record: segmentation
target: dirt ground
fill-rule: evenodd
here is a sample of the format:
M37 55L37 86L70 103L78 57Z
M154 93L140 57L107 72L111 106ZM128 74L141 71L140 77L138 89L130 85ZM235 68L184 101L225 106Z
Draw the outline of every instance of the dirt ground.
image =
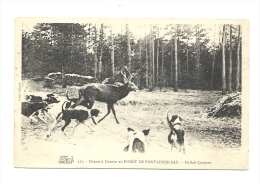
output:
M74 120L67 128L65 132L69 135L64 135L60 129L65 122L61 122L53 132L51 138L46 138L46 131L48 127L44 125L30 126L27 118L23 116L21 132L22 149L25 155L31 154L40 156L42 152L46 153L55 152L57 155L67 153L72 153L81 151L85 155L94 155L98 153L103 155L114 154L123 154L123 149L128 143L128 138L127 127L141 130L146 129L150 129L150 133L147 137L148 146L147 153L170 153L170 146L167 140L168 135L170 131L166 121L166 110L170 108L173 113L178 115L184 119L183 124L185 131L185 142L186 154L206 154L208 151L213 152L218 152L222 154L239 151L241 144L241 118L224 118L218 119L206 118L202 111L213 106L221 96L221 92L215 91L181 90L178 92L174 92L170 89L163 89L162 91L156 90L152 92L145 90L130 93L127 97L119 101L115 106L116 113L120 124L116 124L112 113L104 120L96 126L92 125L92 120L85 122L94 128L94 132L86 126L80 125L77 127L74 134L70 135L72 128L75 124ZM43 82L37 82L29 80L24 80L23 83L23 89L29 92L41 91L42 92L53 92L61 97L60 107L65 98L64 94L65 90L59 86L52 88L43 88ZM106 104L99 102L95 102L94 107L101 110L103 116L106 112Z

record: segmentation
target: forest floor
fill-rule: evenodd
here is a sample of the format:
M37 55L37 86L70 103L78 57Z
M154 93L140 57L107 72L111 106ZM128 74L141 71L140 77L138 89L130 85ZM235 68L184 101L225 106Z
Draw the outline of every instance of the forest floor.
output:
M141 130L146 129L150 129L150 133L146 138L148 145L147 152L162 154L163 153L170 153L170 146L167 140L168 135L170 131L166 121L166 110L171 108L171 112L180 116L184 120L182 124L185 130L185 142L186 154L205 154L215 152L219 152L222 154L239 151L241 144L241 118L217 118L219 119L208 118L203 114L204 110L215 105L215 104L221 97L221 91L180 90L174 93L171 89L164 89L161 91L157 89L154 91L142 90L135 92L130 92L128 96L115 104L115 108L120 125L116 123L112 113L101 122L95 126L95 132L92 132L87 126L79 125L75 130L75 134L69 135L75 123L73 120L66 130L67 135L64 135L60 129L65 122L61 122L53 132L51 138L46 138L46 127L39 127L29 128L25 125L29 123L26 117L22 117L22 127L21 132L22 148L25 154L40 154L41 152L48 153L54 152L58 155L66 154L69 149L71 152L82 151L86 155L95 155L97 152L104 155L121 153L128 143L128 136L127 127ZM42 81L23 80L23 85L27 92L51 92L59 95L61 100L60 105L62 105L62 101L66 100L65 95L65 90L59 86L52 88L44 88ZM106 112L106 104L96 101L93 107L101 110L103 116ZM91 119L85 123L92 124Z

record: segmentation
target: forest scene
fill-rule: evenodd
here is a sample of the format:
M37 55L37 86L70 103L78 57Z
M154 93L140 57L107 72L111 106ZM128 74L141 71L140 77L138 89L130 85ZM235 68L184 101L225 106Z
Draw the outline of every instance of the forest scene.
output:
M22 24L21 62L22 92L24 96L29 94L38 95L54 94L61 100L56 104L49 105L53 112L61 112L62 104L70 99L75 98L79 101L82 93L77 92L86 85L92 85L104 87L113 85L118 87L123 86L132 82L139 89L128 92L126 96L118 100L112 106L96 99L92 107L100 110L102 115L97 120L104 116L111 107L112 112L101 122L94 125L90 119L85 122L89 127L79 125L73 134L71 133L76 121L72 120L71 124L65 129L66 135L60 130L65 121L62 121L54 128L50 137L45 137L53 121L46 117L48 123L32 122L29 115L22 115L21 131L22 149L27 153L39 154L50 149L59 154L64 154L64 148L73 152L79 149L86 155L91 155L96 151L100 153L121 154L128 143L128 127L139 130L150 129L150 133L146 137L148 153L166 153L172 156L171 146L167 140L170 130L166 118L166 112L168 108L173 115L181 116L184 132L186 155L203 154L208 151L222 154L235 152L239 152L241 145L241 132L242 104L241 100L242 88L242 24L221 24L212 22L211 24L198 24L194 22L190 24L179 24L166 22L159 20L152 23L144 21L100 21L96 23L92 21L81 23L52 23ZM119 123L116 123L115 111Z

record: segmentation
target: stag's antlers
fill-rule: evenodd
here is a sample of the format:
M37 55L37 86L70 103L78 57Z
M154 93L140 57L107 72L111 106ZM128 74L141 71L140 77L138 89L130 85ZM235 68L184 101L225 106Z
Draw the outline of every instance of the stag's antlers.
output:
M125 65L124 68L130 77L128 78L122 73L122 69L121 71L121 74L129 81L131 81L132 77L131 73L129 71Z

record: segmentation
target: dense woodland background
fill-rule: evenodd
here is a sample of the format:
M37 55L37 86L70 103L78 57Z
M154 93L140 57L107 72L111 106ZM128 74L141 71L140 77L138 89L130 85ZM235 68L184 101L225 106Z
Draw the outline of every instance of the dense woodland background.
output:
M121 70L123 66L127 66L131 73L135 76L134 81L140 88L172 87L175 92L180 88L185 89L222 90L223 94L230 93L234 91L241 91L241 46L242 34L240 25L224 25L214 24L210 25L198 24L122 24L114 25L86 23L85 24L71 23L41 23L34 25L33 29L28 29L27 25L23 25L22 36L22 70L23 78L28 78L38 76L45 76L49 73L54 72L61 72L63 76L68 73L73 73L88 76L92 76L101 82L106 78L114 76Z

